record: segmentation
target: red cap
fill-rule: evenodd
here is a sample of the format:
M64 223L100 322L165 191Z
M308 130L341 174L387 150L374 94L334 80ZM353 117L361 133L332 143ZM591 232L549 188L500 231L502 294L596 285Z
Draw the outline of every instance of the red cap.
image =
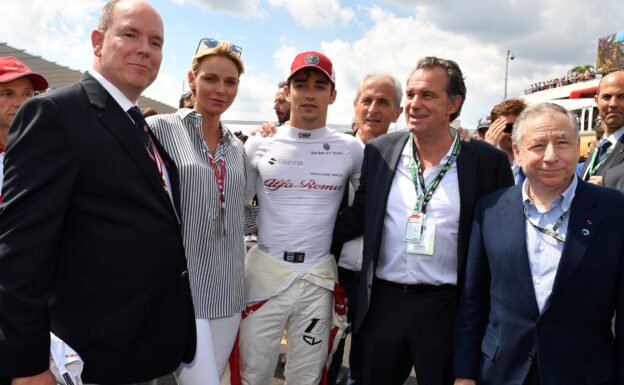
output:
M0 57L0 83L7 83L22 77L28 77L32 80L35 91L45 91L48 87L48 81L42 75L35 73L28 67L18 59L12 56L8 56L6 57Z
M332 63L328 57L318 52L312 51L298 53L291 65L291 72L288 79L289 79L297 72L303 69L314 68L322 71L335 85L335 75Z

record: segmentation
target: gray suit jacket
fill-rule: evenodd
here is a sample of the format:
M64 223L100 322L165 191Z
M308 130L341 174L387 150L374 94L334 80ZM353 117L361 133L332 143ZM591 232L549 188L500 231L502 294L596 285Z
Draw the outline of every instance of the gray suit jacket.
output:
M618 189L624 192L624 162L606 171L604 175L603 184L604 186Z
M624 135L622 135L616 144L611 152L597 170L595 175L600 176L604 176L607 170L612 168L620 164L624 163ZM583 168L581 175L585 181L589 178L585 178L588 166L589 168L590 161L593 155L593 152L598 150L597 146L589 156Z

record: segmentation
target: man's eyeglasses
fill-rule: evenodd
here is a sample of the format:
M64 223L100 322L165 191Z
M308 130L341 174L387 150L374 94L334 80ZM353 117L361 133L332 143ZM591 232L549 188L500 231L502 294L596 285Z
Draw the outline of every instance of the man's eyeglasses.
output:
M200 48L204 47L213 48L217 47L221 42L217 40L210 38L201 38L200 41L196 50L196 54L198 52ZM229 52L230 52L240 57L242 53L242 47L230 43L229 48Z

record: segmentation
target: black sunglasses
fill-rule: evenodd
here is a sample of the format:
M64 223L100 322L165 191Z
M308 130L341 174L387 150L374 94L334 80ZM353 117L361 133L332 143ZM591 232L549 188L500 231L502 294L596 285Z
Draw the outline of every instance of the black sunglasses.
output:
M507 123L504 129L503 128L503 132L507 133L511 133L513 129L513 123Z
M196 50L196 54L198 52L200 48L204 47L213 48L217 47L221 42L217 40L210 38L202 38L199 42L198 46ZM240 57L242 53L242 47L230 43L229 50L232 53Z

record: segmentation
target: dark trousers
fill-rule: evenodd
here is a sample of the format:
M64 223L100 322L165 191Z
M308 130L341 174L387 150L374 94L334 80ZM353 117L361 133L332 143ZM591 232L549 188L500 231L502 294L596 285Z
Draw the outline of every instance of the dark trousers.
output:
M353 323L355 316L355 306L357 302L357 298L359 282L359 272L355 272L344 268L338 267L339 282L345 291L347 295L349 302L347 317L349 324ZM348 385L360 385L361 370L362 364L362 355L361 342L359 336L351 333L351 346L349 356L349 376ZM346 336L340 342L334 355L328 373L328 385L334 385L341 367L343 359L345 342Z
M408 377L414 366L418 383L424 385L452 385L454 381L452 374L452 339L457 303L457 288L452 285L432 286L428 285L408 286L375 279L372 288L370 305L365 320L359 332L364 354L362 381L364 385L402 385Z

